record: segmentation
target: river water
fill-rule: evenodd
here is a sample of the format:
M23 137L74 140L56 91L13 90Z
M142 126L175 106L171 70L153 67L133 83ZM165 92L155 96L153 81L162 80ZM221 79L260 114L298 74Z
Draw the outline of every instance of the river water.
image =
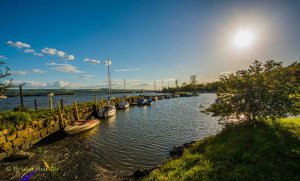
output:
M78 179L82 178L94 180L106 180L103 172L132 171L141 168L148 168L159 164L169 156L169 151L176 145L181 145L188 142L215 134L223 128L217 123L217 119L200 112L199 105L207 106L214 102L216 94L201 94L197 97L186 97L160 100L152 104L152 106L138 107L131 107L127 110L122 110L118 111L116 116L101 121L100 125L89 131L73 136L65 136L58 140L39 146L30 149L28 150L38 154L29 161L21 161L7 164L4 166L12 166L12 164L19 164L23 166L29 166L35 164L41 160L47 160L49 163L59 167L60 171L56 174L40 176L44 180L54 177L68 179ZM4 175L7 172L3 171L0 175ZM9 178L13 178L11 174ZM98 177L102 179L94 179Z

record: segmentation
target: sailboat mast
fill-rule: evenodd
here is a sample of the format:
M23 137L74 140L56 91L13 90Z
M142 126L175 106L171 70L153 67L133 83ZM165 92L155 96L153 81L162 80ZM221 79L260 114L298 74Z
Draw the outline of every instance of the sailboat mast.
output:
M108 67L108 88L109 90L108 91L110 97L111 94L111 83L110 70L110 61L108 57L108 63L107 61Z
M125 83L125 77L124 80L124 96L126 96Z

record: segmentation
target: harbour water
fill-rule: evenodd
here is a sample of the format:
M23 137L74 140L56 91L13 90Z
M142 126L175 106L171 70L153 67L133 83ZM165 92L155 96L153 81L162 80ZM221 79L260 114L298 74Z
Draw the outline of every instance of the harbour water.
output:
M133 171L140 168L148 168L159 164L169 156L169 151L176 145L181 145L188 142L215 134L223 128L217 123L217 119L200 112L199 105L207 106L214 102L216 94L202 94L197 97L186 97L161 100L155 102L150 106L138 107L140 106L131 107L127 110L122 110L118 111L116 116L101 121L99 126L89 131L73 136L67 136L55 141L28 150L38 154L30 160L21 161L13 164L20 164L24 166L36 165L41 160L47 160L48 163L57 166L60 172L53 176L46 175L41 176L38 178L48 179L55 176L60 177L63 175L65 179L82 178L89 178L94 179L100 174L103 180L103 169L110 172L125 171ZM5 171L1 171L0 175L4 175ZM6 174L6 178L12 178Z

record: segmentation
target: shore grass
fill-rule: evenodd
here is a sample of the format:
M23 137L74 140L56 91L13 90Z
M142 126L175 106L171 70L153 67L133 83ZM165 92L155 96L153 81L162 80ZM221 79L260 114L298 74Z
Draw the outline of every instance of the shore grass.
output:
M242 123L235 125L228 126L218 134L197 142L191 147L186 149L181 157L172 159L168 161L161 167L152 171L150 175L143 180L276 180L280 181L285 180L300 180L300 118L286 118L275 122L269 121L260 121L253 125Z

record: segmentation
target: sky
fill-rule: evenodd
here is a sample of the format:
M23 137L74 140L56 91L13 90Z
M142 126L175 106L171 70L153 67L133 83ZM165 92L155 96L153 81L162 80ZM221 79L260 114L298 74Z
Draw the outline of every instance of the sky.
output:
M156 79L156 89L161 88L163 79L164 86L174 86L175 79L179 79L179 84L189 81L191 75L196 75L198 82L209 82L218 80L219 75L228 73L247 68L255 60L265 61L270 60L282 61L286 65L299 60L300 56L300 0L279 1L275 0L224 0L220 1L182 0L145 0L139 1L127 0L115 1L85 0L33 0L29 1L15 0L0 0L0 61L5 61L10 69L15 84L26 82L26 87L31 88L100 88L107 87L107 65L104 61L111 60L111 75L113 88L122 88L125 77L127 89L152 89ZM241 48L234 45L236 35L243 30L251 31L252 39L250 46Z

